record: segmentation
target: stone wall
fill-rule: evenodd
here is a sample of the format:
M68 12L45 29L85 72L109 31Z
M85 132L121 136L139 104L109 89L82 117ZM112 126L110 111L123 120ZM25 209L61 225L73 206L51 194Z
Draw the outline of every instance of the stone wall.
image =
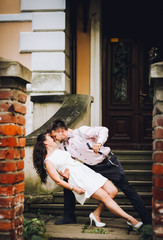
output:
M22 235L23 233L23 220L24 198L24 168L25 146L26 142L25 135L25 121L26 107L25 105L27 97L26 94L26 83L30 81L31 76L31 72L26 68L17 62L7 61L9 60L0 59L0 240L19 239L23 239Z
M154 97L153 118L153 205L152 209L153 209L152 213L153 219L153 240L159 240L163 239L163 62L158 62L160 63L156 63L151 66L151 81L153 81L154 87Z

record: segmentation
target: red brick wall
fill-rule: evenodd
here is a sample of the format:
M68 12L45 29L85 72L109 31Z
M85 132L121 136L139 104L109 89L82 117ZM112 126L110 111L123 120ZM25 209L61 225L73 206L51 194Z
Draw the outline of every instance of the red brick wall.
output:
M0 91L0 239L22 239L23 229L23 220L24 198L24 163L23 159L25 155L25 151L24 149L26 141L25 136L25 117L26 109L25 104L27 96L26 97L25 88L21 85L17 84L17 78L12 79L12 87L9 87L10 84L5 85L5 78L4 80L4 84L1 84ZM15 87L13 86L15 81ZM25 87L25 81L24 84Z
M157 80L156 79L157 83L155 90L154 102L153 117L153 171L153 204L152 208L153 228L153 239L155 240L159 239L163 239L163 91L160 95L161 90L163 86L163 79L159 80Z

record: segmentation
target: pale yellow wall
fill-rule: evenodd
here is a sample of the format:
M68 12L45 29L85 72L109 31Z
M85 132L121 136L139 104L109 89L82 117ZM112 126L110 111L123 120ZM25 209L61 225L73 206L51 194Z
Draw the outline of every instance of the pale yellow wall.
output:
M0 14L13 14L20 13L20 4L21 0L0 0Z
M30 69L31 69L31 55L30 53L20 54L19 52L20 32L31 32L32 30L32 23L30 22L11 22L5 23L1 22L0 25L0 57L1 57L18 61L25 66Z
M88 25L88 29L86 33L83 32L83 20L82 11L80 11L78 15L77 26L77 61L76 65L77 69L76 73L76 85L77 87L76 88L77 94L90 94L90 34L89 27Z

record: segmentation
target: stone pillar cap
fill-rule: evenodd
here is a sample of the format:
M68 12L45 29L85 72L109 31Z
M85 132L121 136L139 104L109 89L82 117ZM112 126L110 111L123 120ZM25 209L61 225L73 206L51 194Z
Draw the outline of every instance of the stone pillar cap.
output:
M153 78L163 78L163 61L159 62L156 63L152 64L151 63L150 70L150 77Z
M0 77L17 77L23 79L27 83L31 83L32 76L32 72L26 67L19 63L19 62L8 59L5 59L0 57Z

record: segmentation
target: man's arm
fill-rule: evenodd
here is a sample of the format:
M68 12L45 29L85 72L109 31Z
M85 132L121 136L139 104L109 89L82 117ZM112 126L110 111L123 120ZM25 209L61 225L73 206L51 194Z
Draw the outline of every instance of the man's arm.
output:
M109 131L108 128L100 126L98 127L93 127L83 126L79 128L82 134L83 134L85 138L89 140L90 139L96 139L97 144L101 144L101 146L104 145L104 144L107 140Z

